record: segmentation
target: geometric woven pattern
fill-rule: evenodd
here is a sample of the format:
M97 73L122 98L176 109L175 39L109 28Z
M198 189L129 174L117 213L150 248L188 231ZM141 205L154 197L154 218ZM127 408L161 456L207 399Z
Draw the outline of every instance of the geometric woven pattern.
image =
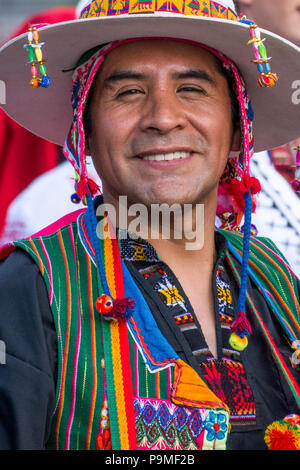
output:
M134 404L136 427L136 432L138 449L143 450L202 450L204 441L206 444L211 440L211 447L222 446L222 442L227 434L227 422L224 413L218 413L215 409L214 413L206 409L190 408L175 405L171 401L167 400L143 398L135 398Z
M242 363L238 361L224 360L217 360L213 361L202 362L200 366L203 372L203 375L208 385L219 398L229 407L231 424L255 424L256 420L256 409L253 394L245 373L245 369Z
M199 447L196 441L204 428L203 421L199 410L194 410L190 411L186 408L177 406L166 400L150 399L143 399L139 398L134 401L138 449L160 449L197 450Z

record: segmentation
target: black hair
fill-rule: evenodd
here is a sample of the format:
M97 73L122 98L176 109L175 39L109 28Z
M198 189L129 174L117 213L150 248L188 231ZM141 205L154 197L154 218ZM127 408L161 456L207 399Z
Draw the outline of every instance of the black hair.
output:
M238 15L241 13L242 7L239 2L240 1L236 1L232 2L234 3L236 11Z

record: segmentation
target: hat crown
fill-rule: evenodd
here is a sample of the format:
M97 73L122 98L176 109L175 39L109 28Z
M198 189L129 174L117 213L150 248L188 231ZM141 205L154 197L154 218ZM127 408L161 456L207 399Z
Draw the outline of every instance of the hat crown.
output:
M189 16L221 18L236 21L238 20L235 6L233 0L220 0L216 1L212 0L91 0L82 0L78 6L78 16L83 19L95 17L108 16L115 16L123 14L136 14L162 12L169 13L176 13Z

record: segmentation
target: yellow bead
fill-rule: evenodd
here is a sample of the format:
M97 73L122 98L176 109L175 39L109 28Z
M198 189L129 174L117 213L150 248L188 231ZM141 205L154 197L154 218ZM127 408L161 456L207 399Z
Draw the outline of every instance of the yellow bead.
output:
M42 61L42 52L40 48L41 47L36 47L35 49L35 53L37 61L40 62Z
M230 336L229 341L230 346L234 349L238 351L242 351L246 348L248 344L248 340L246 334L242 339L240 336L233 332Z

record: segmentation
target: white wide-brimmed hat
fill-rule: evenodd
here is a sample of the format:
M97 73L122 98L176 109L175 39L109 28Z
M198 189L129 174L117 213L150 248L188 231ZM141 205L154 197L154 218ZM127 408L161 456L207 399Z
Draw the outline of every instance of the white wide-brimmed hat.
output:
M64 72L73 68L82 54L95 46L117 40L146 37L162 37L184 39L205 44L223 53L236 64L245 80L255 116L254 123L255 151L273 148L299 137L300 129L300 107L292 98L300 76L300 50L297 46L273 33L265 30L260 30L262 38L266 39L265 43L273 72L280 78L274 87L262 88L257 84L258 73L252 46L249 42L249 23L238 20L233 2L229 0L208 1L198 0L166 0L95 0L83 2L83 8L80 19L39 28L39 40L44 43L43 55L46 60L47 72L53 83L49 88L32 89L29 84L31 76L26 48L27 34L22 35L10 41L0 49L0 79L5 85L5 99L1 106L6 113L20 124L35 134L63 146L72 118L71 94L72 84L72 71Z

